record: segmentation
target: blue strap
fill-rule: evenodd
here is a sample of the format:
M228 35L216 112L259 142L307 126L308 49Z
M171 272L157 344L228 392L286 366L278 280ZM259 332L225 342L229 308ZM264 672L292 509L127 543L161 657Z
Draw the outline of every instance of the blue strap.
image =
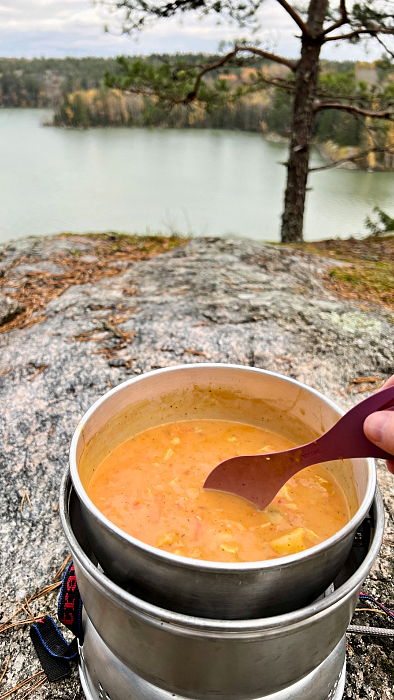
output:
M67 569L62 582L58 606L58 619L76 635L72 642L68 643L61 633L52 617L48 615L37 621L30 629L30 636L42 667L46 674L49 681L54 682L70 675L71 671L69 661L78 659L78 641L83 644L82 615L82 603L77 584L74 566L72 561Z

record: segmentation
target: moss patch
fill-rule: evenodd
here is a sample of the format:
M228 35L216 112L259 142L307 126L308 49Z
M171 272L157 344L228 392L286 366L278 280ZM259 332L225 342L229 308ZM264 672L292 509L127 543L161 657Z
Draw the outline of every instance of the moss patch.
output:
M121 233L113 231L103 233L89 233L83 234L83 238L91 240L97 241L102 252L103 247L108 254L121 253L129 253L131 248L133 252L137 251L151 255L160 253L186 243L188 239L184 237L174 234L168 237L158 234L144 235ZM64 238L76 238L75 234L69 233L62 233L55 237L59 239ZM75 251L74 254L80 254L80 251Z
M347 263L347 265L333 266L326 279L328 285L338 296L381 305L394 312L394 235L382 238L371 237L360 240L349 239L345 240L331 240L312 243L307 243L302 246L296 246L297 249Z

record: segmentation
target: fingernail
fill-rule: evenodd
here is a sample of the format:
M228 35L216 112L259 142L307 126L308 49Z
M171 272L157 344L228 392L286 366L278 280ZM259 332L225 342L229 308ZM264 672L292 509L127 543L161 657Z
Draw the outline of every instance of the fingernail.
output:
M380 443L383 438L386 426L390 418L390 414L383 412L377 412L372 414L367 417L364 423L364 430L366 437L374 443Z

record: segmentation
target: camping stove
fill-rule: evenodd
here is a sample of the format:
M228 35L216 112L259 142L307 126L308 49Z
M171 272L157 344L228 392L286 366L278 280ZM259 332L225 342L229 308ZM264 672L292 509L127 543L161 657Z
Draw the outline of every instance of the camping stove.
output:
M87 700L239 700L340 700L343 696L345 681L346 630L356 606L360 589L376 558L382 541L384 524L384 510L380 493L376 492L370 513L359 528L350 554L336 579L323 596L308 606L289 613L268 618L245 620L217 620L187 616L160 608L138 598L113 583L98 565L86 535L78 500L67 474L63 482L60 504L63 527L71 549L79 587L84 606L83 620L84 640L80 648L80 675L82 687Z
M186 700L186 696L172 693L153 685L134 673L117 658L105 644L86 615L84 616L85 634L84 644L80 649L80 665L79 669L82 688L87 700ZM283 689L268 695L260 696L262 700L340 700L343 696L345 681L345 662L346 640L344 636L328 657L315 669L301 680Z
M84 643L80 650L80 665L79 669L82 688L87 700L186 700L186 696L172 693L150 683L141 678L120 662L105 644L85 614L85 636ZM344 636L334 650L320 665L304 678L288 687L268 695L260 696L262 700L340 700L343 696L345 681L345 659L346 641Z

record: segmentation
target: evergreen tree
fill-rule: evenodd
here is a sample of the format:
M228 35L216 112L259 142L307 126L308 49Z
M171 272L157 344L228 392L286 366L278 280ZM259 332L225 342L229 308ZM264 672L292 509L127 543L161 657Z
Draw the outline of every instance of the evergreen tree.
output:
M249 84L233 93L232 99L238 98L264 84L279 87L293 94L290 130L290 142L281 236L282 241L303 241L303 222L311 143L317 114L327 110L339 110L363 120L368 134L367 152L373 154L383 152L387 147L375 133L377 120L393 120L393 96L382 90L378 93L374 90L345 94L339 93L338 86L319 86L320 58L322 47L329 43L376 41L384 48L390 60L394 57L386 43L394 34L394 10L392 0L363 0L351 3L347 0L309 0L305 10L301 10L295 2L291 3L287 0L274 0L290 16L299 32L300 51L298 60L291 60L263 49L257 44L246 40L233 43L216 61L195 66L183 60L165 60L156 64L150 64L140 59L131 62L124 58L119 61L120 75L107 75L107 84L130 92L157 97L160 103L170 109L171 105L189 105L197 101L210 111L223 105L228 89L226 82L215 75L226 66L253 65L256 57L270 60L288 69L289 76L277 78L259 72L253 85ZM236 22L243 28L256 28L258 11L263 4L262 0L130 0L102 0L110 9L121 14L122 31L129 34L142 30L154 20L159 20L191 13L198 17L217 15L220 19Z

